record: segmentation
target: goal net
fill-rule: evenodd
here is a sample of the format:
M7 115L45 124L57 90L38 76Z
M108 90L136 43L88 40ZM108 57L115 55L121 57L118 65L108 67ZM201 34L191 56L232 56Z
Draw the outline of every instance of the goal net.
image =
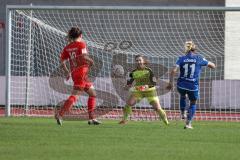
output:
M201 120L217 120L238 121L240 117L240 90L240 75L239 71L240 63L240 57L235 53L240 53L239 44L240 40L240 12L234 11L227 11L223 8L210 10L206 8L192 9L161 8L111 7L52 7L48 6L34 7L8 6L8 23L9 27L8 38L8 87L8 115L47 116L53 116L55 109L61 106L64 101L70 95L73 83L65 80L59 61L59 55L66 43L66 33L73 26L79 26L83 31L83 38L86 42L90 56L94 59L95 63L90 72L90 78L94 83L97 94L97 105L96 109L97 115L101 118L119 119L122 115L122 109L129 94L123 87L126 83L127 74L135 67L134 57L139 54L143 55L150 61L149 65L157 79L157 90L161 105L166 111L169 119L179 119L179 96L176 89L169 91L165 89L169 78L169 72L179 56L183 55L185 41L193 40L197 46L197 52L217 65L215 70L203 68L200 80L200 97L197 108L196 119ZM145 99L144 100L133 107L133 112L131 119L142 120L154 120L159 118ZM86 118L87 95L83 94L70 112L68 116ZM117 65L123 66L124 74L117 75L113 68Z

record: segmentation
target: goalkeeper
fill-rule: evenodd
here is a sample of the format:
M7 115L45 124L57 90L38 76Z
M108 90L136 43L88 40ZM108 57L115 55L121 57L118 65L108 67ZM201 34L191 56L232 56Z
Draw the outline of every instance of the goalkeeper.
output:
M137 68L129 74L129 78L127 81L127 88L130 89L130 95L123 110L123 119L118 123L123 124L127 123L128 118L132 111L131 112L131 107L142 100L143 98L147 98L148 102L151 104L165 124L168 125L169 123L165 112L161 107L160 103L155 86L156 84L156 79L153 74L152 70L146 66L147 62L147 61L143 56L139 55L138 54L135 58ZM133 84L134 80L135 82L134 86Z

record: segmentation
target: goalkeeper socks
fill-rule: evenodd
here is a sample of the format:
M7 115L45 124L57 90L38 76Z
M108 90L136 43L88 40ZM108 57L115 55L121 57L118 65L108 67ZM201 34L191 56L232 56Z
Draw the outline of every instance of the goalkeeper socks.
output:
M192 121L193 118L195 114L196 110L196 104L192 104L192 106L191 104L188 110L188 114L187 119L188 121Z
M158 108L160 109L157 109L157 111L159 115L160 119L162 119L165 124L168 125L169 123L167 119L167 116L165 112L162 108Z
M88 100L88 109L89 119L94 119L94 111L96 104L96 97L89 97Z
M59 112L59 116L61 116L62 117L66 111L69 111L73 105L77 100L77 98L75 96L71 95L65 102L63 107L61 108Z
M131 107L132 106L126 105L123 110L123 120L127 120L129 116L129 114L133 113L132 112Z
M184 113L186 106L186 97L184 96L185 97L181 96L180 99L180 107L181 113Z

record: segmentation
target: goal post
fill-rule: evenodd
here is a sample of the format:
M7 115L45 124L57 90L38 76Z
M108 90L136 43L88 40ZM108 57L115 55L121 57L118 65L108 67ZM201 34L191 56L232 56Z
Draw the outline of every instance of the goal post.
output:
M10 69L11 63L11 32L12 34L11 29L11 15L12 11L9 10L7 6L6 9L6 94L5 92L6 97L5 104L6 102L5 109L5 114L6 116L10 116L11 114L10 110L11 108L11 104L10 99L11 99L10 95L10 91L11 73L11 67Z
M83 31L83 38L87 44L90 56L94 59L95 65L90 72L90 78L94 83L97 94L97 114L102 118L114 118L119 119L122 115L122 109L128 96L128 91L124 90L127 74L135 68L134 55L143 54L150 61L149 65L157 78L157 90L161 105L167 112L169 119L179 119L179 96L176 89L171 92L165 89L169 78L169 72L179 56L183 55L184 41L193 40L197 46L197 52L218 66L215 70L203 68L200 80L200 97L197 110L196 119L201 120L217 120L240 121L240 99L238 99L240 82L240 57L236 54L240 52L239 42L240 36L239 21L240 7L155 7L81 6L28 6L8 5L7 10L7 36L6 51L7 55L6 94L6 115L48 116L53 116L55 109L61 105L71 92L73 82L64 80L64 76L59 61L59 55L66 43L66 32L73 26L79 26ZM145 99L144 100L133 107L132 119L154 120L159 118ZM83 94L70 112L69 117L86 116L87 96ZM117 77L113 72L115 65L122 66L124 73Z

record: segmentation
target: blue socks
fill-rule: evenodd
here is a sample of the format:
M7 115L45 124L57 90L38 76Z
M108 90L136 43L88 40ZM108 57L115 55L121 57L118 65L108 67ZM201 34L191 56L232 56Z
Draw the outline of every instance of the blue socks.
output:
M180 108L182 114L185 110L186 106L186 97L182 97L181 95L180 100Z
M187 119L189 122L192 121L193 118L195 114L196 110L196 104L191 104L188 110L188 114Z

